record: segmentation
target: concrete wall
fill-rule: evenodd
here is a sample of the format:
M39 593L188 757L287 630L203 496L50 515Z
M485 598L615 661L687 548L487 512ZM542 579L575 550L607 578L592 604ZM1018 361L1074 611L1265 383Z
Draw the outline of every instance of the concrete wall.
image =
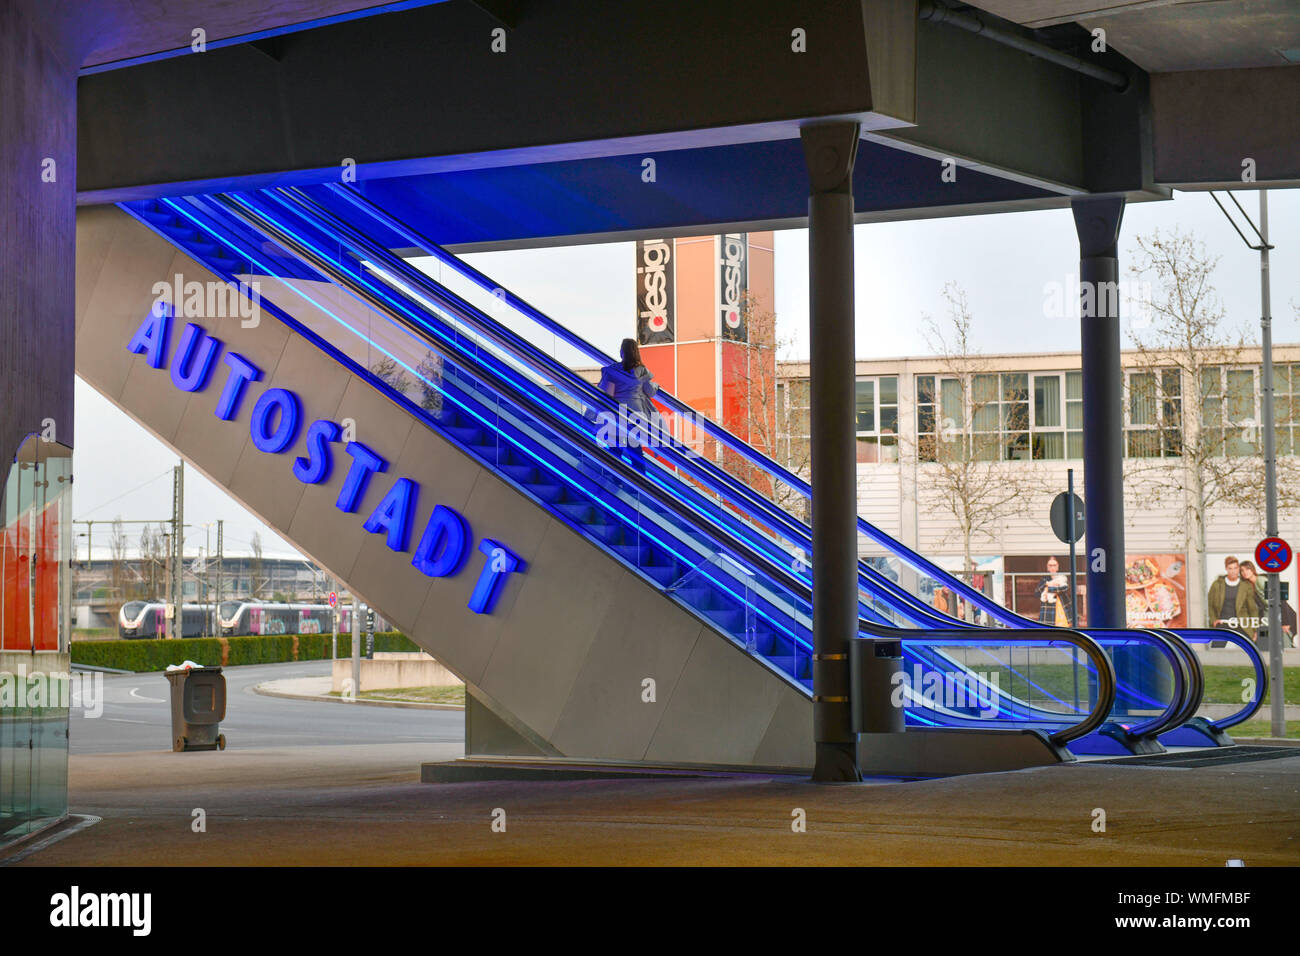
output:
M1212 186L1243 189L1243 160L1254 159L1256 183L1297 185L1300 175L1300 65L1249 69L1189 71L1154 75L1151 79L1152 112L1155 134L1155 175L1161 182L1193 188Z
M463 683L457 676L440 663L427 655L421 654L375 653L374 658L360 660L360 686L356 688L356 692L394 688L410 688L440 686L454 686ZM344 689L344 682L351 679L352 663L350 657L332 661L332 691L341 693Z
M52 421L56 440L71 447L73 434L73 277L76 162L75 54L40 23L39 10L22 1L0 3L0 458L5 472L26 435L47 431Z
M83 207L78 214L77 370L89 383L304 552L326 567L464 681L471 696L535 751L577 758L803 768L812 767L811 704L807 696L438 436L418 424L267 314L256 328L243 328L238 319L199 319L211 333L266 371L264 380L251 386L236 421L222 422L213 415L220 383L192 395L175 389L167 372L126 351L127 343L153 304L152 283L178 274L207 282L213 276L114 207ZM477 615L465 606L485 556L474 550L466 569L454 578L428 579L360 525L397 476L410 476L422 484L414 527L421 528L438 502L462 511L476 534L504 541L529 564L526 574L509 576L494 614ZM248 435L251 406L265 387L284 387L300 394L305 420L354 418L357 436L393 463L374 480L357 514L344 514L334 506L347 469L339 463L328 483L303 486L290 473L292 458L305 452L304 440L279 456L256 450ZM657 682L654 702L642 701L642 681L649 676Z

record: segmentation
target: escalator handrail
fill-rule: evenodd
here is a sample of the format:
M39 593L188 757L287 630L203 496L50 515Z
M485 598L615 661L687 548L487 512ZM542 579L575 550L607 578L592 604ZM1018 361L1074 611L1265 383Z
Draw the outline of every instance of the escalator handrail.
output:
M542 327L603 366L615 361L611 357L462 260L443 249L350 187L342 184L328 183L325 188L401 236L421 251L437 259L526 315ZM912 568L953 588L996 620L1015 628L1031 627L1034 622L1003 607L858 516L858 532L875 541ZM779 482L790 486L811 502L812 490L809 484L707 417L700 416L703 431ZM667 406L677 412L697 416L695 410L670 393L660 390L658 397ZM310 203L317 204L295 187L289 186ZM794 521L798 519L779 509Z
M260 305L287 326L355 375L363 380L387 399L408 413L433 427L437 426L425 410L381 378L343 352L316 332L295 318L268 298L262 297ZM616 458L605 467L618 472L621 480L633 485L639 476L635 470L620 459ZM549 413L543 414L530 407L530 413L538 417L542 417L553 430L561 434L566 433L565 423L552 417ZM155 201L171 210L175 214L183 216L198 224L190 213L178 207L174 200L163 198ZM217 242L229 245L233 241L228 237L219 236L212 232L210 225L204 224L203 228ZM230 274L213 264L207 262L206 266L228 279L238 281L238 276ZM657 495L660 505L676 513L671 497ZM496 379L490 371L479 368L475 374L481 379ZM505 395L510 393L497 379L490 383ZM467 368L475 365L474 359L464 356L461 363ZM131 207L123 203L121 207L134 216L141 219ZM195 254L180 244L176 244L188 254ZM718 554L724 550L713 540ZM703 532L702 537L714 539L713 535ZM791 633L793 640L800 641L799 635ZM804 645L811 649L810 643L804 639ZM204 206L200 205L200 209L210 213ZM805 616L811 619L810 609ZM389 315L390 320L398 321Z
M1182 628L1173 631L1188 644L1208 644L1214 641L1221 641L1235 645L1245 652L1255 672L1256 685L1254 699L1246 703L1242 709L1226 717L1207 721L1221 731L1240 724L1254 716L1262 706L1269 689L1270 681L1268 670L1258 649L1252 641L1234 631L1218 628Z
M860 622L860 628L867 633L908 641L933 641L934 635L942 635L955 643L1003 644L1009 639L1053 644L1064 643L1083 650L1093 664L1099 678L1097 702L1083 721L1055 733L1054 738L1063 741L1086 735L1105 719L1113 705L1115 692L1113 671L1109 659L1099 644L1085 634L1067 629L1027 629L1011 635L1002 630L990 629L986 631L970 628L921 633ZM295 250L292 238L275 235L279 231L270 223L269 235L293 254L301 256L318 271L335 275L352 293L423 339L428 333L400 315L392 315L389 307L366 290L353 288L350 276L331 263L318 261L309 250ZM747 562L758 565L794 594L810 601L810 592L805 582L786 574L782 565L771 567L765 556L751 551L743 542L732 542L736 552ZM660 505L677 513L677 501L618 458L609 463L621 479L652 495ZM344 359L352 369L388 398L409 411L423 417L423 413L408 399L385 381L329 346L330 353ZM529 408L530 412L543 415L550 426L570 440L590 438L547 410ZM457 360L486 379L495 379L496 375L467 353L461 353ZM508 396L511 390L505 383L489 381ZM289 317L293 326L303 330L302 325ZM312 332L311 339L320 343L320 338Z
M1174 682L1174 692L1162 712L1145 720L1136 722L1125 728L1127 734L1134 738L1152 738L1182 724L1182 714L1186 711L1193 686L1193 679L1185 652L1190 653L1190 649L1164 631L1152 629L1092 629L1088 632L1096 639L1108 634L1116 637L1140 634L1148 635L1153 645L1168 661Z
M893 629L861 621L860 632L874 636L901 640L905 644L911 642L923 642L930 645L989 644L997 646L998 641L1023 640L1050 642L1062 641L1085 651L1093 665L1097 680L1097 702L1083 721L1050 735L1052 742L1062 745L1096 731L1109 717L1117 690L1117 678L1110 658L1096 641L1083 632L1065 628L1026 628L1011 635L1000 629L987 629L982 632L959 628L920 632ZM1099 705L1105 700L1112 702L1104 708Z
M517 359L557 384L562 384L586 406L600 406L605 411L616 415L618 406L613 400L573 371L428 276L294 188L289 187L258 192L288 212L308 222L315 229L344 236L353 248L393 271L412 286ZM751 520L776 527L783 537L804 549L805 555L812 550L808 526L693 450L678 447L674 441L658 453L692 475L712 491L734 502L738 498L751 508ZM942 615L868 564L860 560L858 569L859 589L875 596L875 589L882 589L913 609L911 619L919 623L918 614L942 627L964 623ZM255 204L252 194L241 194L230 198L247 207ZM324 225L312 220L324 219Z
M248 209L248 201L239 197L222 198L222 206L247 223L250 216L256 221L248 223L265 234L270 234L277 242L306 259L316 269L328 273L337 281L349 288L391 319L410 329L412 320L399 314L394 316L392 307L364 288L360 280L323 255L306 248L291 235L286 235L277 223L268 220L255 209ZM1142 632L1135 631L1126 633L1125 640L1146 638L1157 645L1170 660L1176 674L1180 661L1176 654L1164 646L1167 642L1162 638ZM808 594L807 599L810 603L811 597L802 581L798 581L798 587L791 587L792 582L785 573L785 567L781 566L781 575L771 575L779 579L788 578L783 583L788 590L801 596ZM1166 717L1177 709L1182 699L1185 681L1179 679L1177 690L1161 717ZM442 307L459 315L460 310L473 307L458 301L442 301ZM482 357L462 354L459 359L467 367L482 366ZM357 243L367 255L374 254L377 258L390 254L385 250L375 249L368 243ZM753 564L756 558L762 558L761 565L769 565L767 557L749 552L744 556ZM499 380L493 382L494 387L508 394L514 391ZM417 326L412 331L422 338L427 336L427 331ZM1153 725L1159 722L1158 718L1142 726ZM438 289L429 289L429 293L436 293ZM231 206L243 207L243 215L239 209ZM355 234L355 230L348 229L344 230ZM391 291L386 289L385 294L392 295ZM321 228L313 223L314 228ZM671 506L676 509L675 503Z
M1158 629L1158 633L1162 634L1169 638L1176 648L1185 659L1188 672L1189 684L1184 706L1170 723L1169 727L1159 730L1157 734L1180 727L1194 716L1199 709L1203 700L1205 689L1205 676L1199 657L1187 642L1176 632L1170 629Z

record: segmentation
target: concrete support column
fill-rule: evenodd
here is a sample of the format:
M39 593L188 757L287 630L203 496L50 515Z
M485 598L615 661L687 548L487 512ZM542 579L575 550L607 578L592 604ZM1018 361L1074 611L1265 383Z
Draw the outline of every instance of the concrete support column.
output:
M1124 207L1123 197L1077 198L1071 203L1080 246L1082 396L1086 515L1085 532L1087 563L1087 625L1096 628L1122 628L1126 625L1123 478L1123 375L1121 363L1117 244Z
M840 122L803 128L802 137L810 179L809 224L810 344L813 624L814 637L813 680L816 759L814 782L860 781L850 707L849 644L857 633L857 518L854 400L855 377L852 173L859 139L857 123Z
M52 19L47 5L24 0L0 2L0 462L4 471L26 437L37 432L71 448L73 439L75 199L76 179L76 56L70 43L62 42L47 20Z

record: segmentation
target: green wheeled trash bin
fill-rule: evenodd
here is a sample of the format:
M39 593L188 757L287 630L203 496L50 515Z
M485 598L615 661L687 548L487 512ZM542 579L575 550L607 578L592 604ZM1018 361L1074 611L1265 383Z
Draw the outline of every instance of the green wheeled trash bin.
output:
M171 686L171 708L173 751L183 751L225 749L226 739L219 731L220 722L224 719L226 708L226 685L221 666L195 666L165 672Z

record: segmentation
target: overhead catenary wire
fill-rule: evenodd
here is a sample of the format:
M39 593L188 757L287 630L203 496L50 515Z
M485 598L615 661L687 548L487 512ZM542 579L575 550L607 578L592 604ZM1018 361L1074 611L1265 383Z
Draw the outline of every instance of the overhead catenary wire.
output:
M82 512L83 515L90 515L111 504L139 491L163 477L168 477L173 473L170 467L167 471L148 479L139 485ZM104 519L105 523L109 523L109 519Z

